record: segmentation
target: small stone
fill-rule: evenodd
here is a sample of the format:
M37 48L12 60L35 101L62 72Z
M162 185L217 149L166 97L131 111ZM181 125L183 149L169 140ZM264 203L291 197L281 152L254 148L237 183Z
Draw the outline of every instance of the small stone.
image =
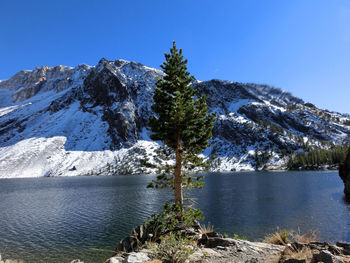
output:
M216 246L216 249L221 250L226 250L226 247L220 246Z
M85 262L78 260L80 259L76 259L70 262L73 263L83 263Z

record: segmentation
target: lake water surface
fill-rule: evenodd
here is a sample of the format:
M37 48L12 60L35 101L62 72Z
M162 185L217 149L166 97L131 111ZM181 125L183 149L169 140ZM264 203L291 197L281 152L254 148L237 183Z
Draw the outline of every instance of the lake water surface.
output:
M128 234L133 226L140 224L152 214L160 210L162 203L171 198L171 191L146 189L146 184L154 177L150 176L119 176L101 177L73 177L18 179L0 179L0 252L4 257L23 258L26 263L35 262L69 262L77 257L87 263L99 263L111 256L119 240ZM205 178L206 183L204 189L192 191L192 196L197 198L198 206L203 210L206 222L211 222L217 231L245 236L251 240L262 239L266 234L275 231L276 227L306 231L310 229L318 231L322 240L333 241L350 241L350 206L343 201L343 185L335 170L328 172L293 172L223 173L207 174Z

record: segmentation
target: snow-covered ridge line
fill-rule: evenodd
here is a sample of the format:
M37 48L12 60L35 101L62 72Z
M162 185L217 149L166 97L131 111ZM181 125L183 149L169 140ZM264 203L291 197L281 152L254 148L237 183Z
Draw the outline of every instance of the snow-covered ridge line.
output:
M98 174L133 173L152 173L157 171L156 167L168 163L166 151L161 145L149 139L148 120L153 114L150 108L157 79L163 76L162 71L137 63L119 59L113 62L102 58L96 66L90 66L83 64L73 67L58 66L37 68L29 71L21 71L8 80L0 81L0 177L67 176ZM328 148L333 144L341 144L349 142L350 126L350 115L318 109L312 103L307 103L285 91L266 85L217 80L203 81L195 80L193 85L207 95L209 111L218 113L214 129L214 136L211 147L204 151L204 155L213 161L211 171L252 170L256 168L283 169L291 153L315 147Z

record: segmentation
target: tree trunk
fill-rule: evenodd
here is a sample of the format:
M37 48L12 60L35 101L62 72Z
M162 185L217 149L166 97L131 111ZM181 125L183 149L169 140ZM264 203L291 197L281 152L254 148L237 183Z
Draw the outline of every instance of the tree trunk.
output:
M181 141L180 136L178 133L176 136L177 141L176 154L176 165L174 175L174 190L175 204L177 204L180 206L181 210L181 217L183 214L183 202L182 183L181 169L182 167L182 160L180 151L181 147Z

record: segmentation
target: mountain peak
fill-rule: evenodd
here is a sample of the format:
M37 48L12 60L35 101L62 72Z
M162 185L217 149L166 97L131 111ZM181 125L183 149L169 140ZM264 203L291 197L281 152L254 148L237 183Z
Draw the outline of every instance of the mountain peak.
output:
M141 64L120 59L113 61L102 58L96 66L80 65L73 68L60 65L53 67L46 66L29 71L20 71L11 78L0 82L0 177L79 175L94 173L146 173L155 172L155 167L166 161L161 144L149 140L148 121L153 114L150 107L153 102L153 92L157 79L165 75L162 71ZM205 151L205 156L213 161L212 171L247 170L254 170L254 160L263 152L269 152L266 166L282 169L293 152L314 148L327 148L350 141L350 116L323 110L294 96L288 92L270 86L213 79L208 81L194 81L193 85L207 95L208 111L217 113L217 119L214 126L212 146Z

